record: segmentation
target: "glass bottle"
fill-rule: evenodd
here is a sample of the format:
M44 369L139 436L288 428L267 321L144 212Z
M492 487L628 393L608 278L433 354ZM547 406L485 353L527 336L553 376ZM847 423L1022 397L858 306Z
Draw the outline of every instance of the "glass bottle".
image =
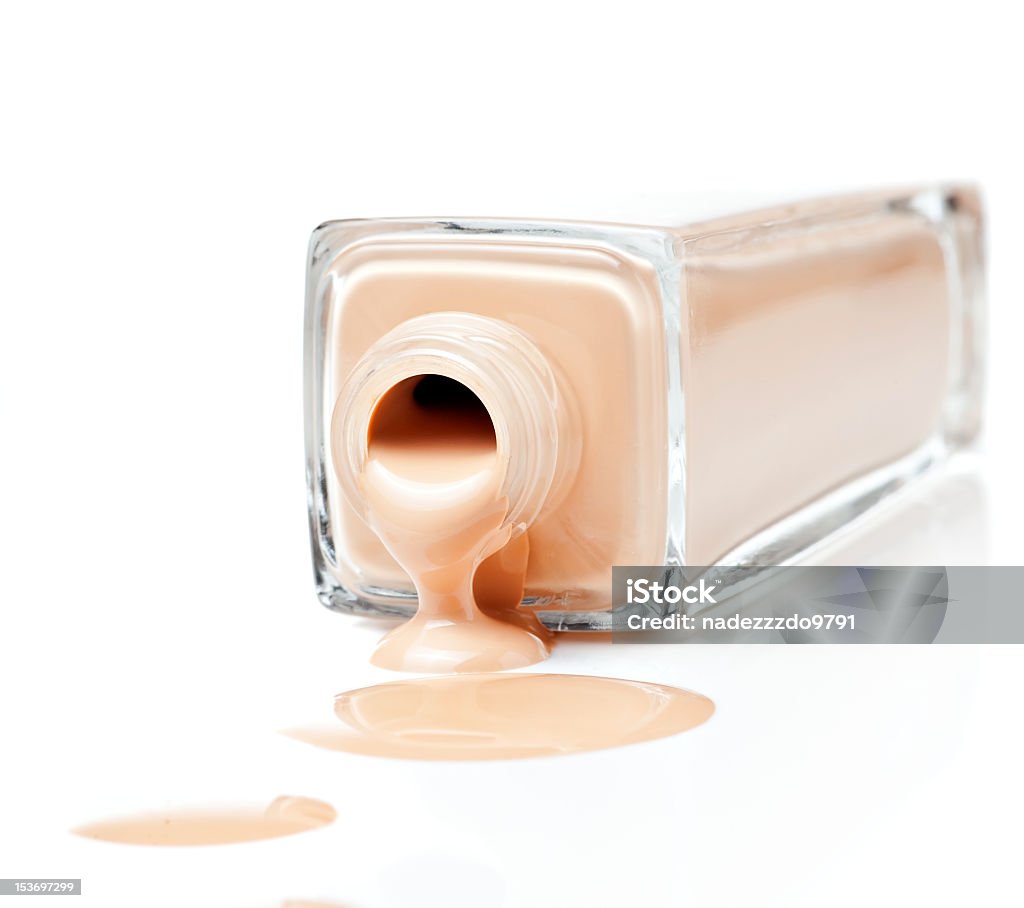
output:
M306 305L306 444L310 523L317 590L324 605L346 612L409 616L415 608L415 589L365 521L357 482L372 412L387 390L414 376L439 375L468 387L486 405L506 467L507 538L529 533L529 553L523 605L556 630L609 627L612 565L775 565L795 558L972 439L980 427L983 285L982 219L978 193L971 187L937 186L815 200L676 226L484 219L351 220L324 223L311 238Z

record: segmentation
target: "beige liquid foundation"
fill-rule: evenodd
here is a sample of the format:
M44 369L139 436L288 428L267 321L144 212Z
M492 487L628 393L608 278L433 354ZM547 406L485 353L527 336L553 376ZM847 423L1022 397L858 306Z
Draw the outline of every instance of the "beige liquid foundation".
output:
M977 194L968 187L934 187L812 201L678 227L469 219L328 222L312 235L307 304L307 454L314 561L320 600L337 610L412 618L385 637L373 661L410 672L484 671L524 666L544 659L552 630L600 630L610 626L613 564L725 565L777 564L797 557L974 436L978 426L980 384L981 216Z
M977 194L969 188L935 187L807 202L680 227L486 220L341 221L324 224L312 237L306 323L306 432L313 555L320 599L335 610L409 618L383 638L372 659L385 668L442 675L383 684L339 694L331 723L289 729L285 734L318 747L378 757L442 760L485 760L553 756L648 741L698 728L716 711L701 694L641 681L560 674L494 673L543 661L555 630L603 630L612 624L612 565L712 565L721 583L754 567L792 561L973 437L979 422L982 287L981 214ZM280 798L264 809L182 811L99 821L75 831L102 841L172 846L252 841L315 829L335 819L330 805L304 798Z

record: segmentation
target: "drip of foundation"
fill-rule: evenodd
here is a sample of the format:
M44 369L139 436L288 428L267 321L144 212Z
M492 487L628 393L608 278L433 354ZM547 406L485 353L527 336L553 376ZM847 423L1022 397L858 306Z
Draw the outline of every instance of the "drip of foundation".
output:
M336 722L285 731L287 736L327 749L377 756L431 760L480 760L524 758L592 751L671 736L699 726L712 716L715 704L701 694L657 684L598 677L546 674L464 674L387 683L340 694L335 701Z
M323 801L301 797L281 796L265 807L194 808L165 812L151 812L96 822L72 830L76 835L113 843L164 846L189 846L240 843L288 836L326 826L336 819L336 811Z
M548 653L547 636L533 617L519 611L529 549L525 535L504 527L510 504L500 492L506 466L498 450L493 423L483 403L463 384L438 375L423 375L400 381L381 398L372 416L367 442L368 456L360 483L366 502L369 521L386 547L415 582L419 606L413 618L384 637L371 659L375 665L402 671L435 672L491 671L523 667L545 659Z
M477 569L473 581L473 596L478 608L490 617L522 627L547 643L550 648L554 635L542 623L532 611L521 608L530 550L528 533L524 532L510 540L505 546L482 562Z

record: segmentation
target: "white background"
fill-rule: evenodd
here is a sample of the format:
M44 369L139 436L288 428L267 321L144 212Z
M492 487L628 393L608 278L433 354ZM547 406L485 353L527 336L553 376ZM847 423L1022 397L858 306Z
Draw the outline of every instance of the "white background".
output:
M348 906L543 906L1020 904L1021 702L1024 672L1017 647L623 647L577 642L559 648L549 668L679 683L713 696L720 709L709 725L675 739L579 757L478 765L401 763L317 752L273 733L326 709L334 692L387 677L365 661L381 627L328 613L315 604L308 561L301 421L301 325L305 245L311 228L326 218L391 215L604 215L660 193L750 190L775 195L943 178L980 180L991 212L991 362L988 430L978 453L892 509L846 544L884 560L1024 562L1021 405L1022 183L1020 30L991 3L566 4L546 3L9 4L0 15L0 380L4 432L0 476L0 877L83 877L87 905L259 906L301 896ZM295 839L210 849L152 850L84 842L66 833L74 824L128 809L269 798L286 792L329 799L340 813L333 827Z

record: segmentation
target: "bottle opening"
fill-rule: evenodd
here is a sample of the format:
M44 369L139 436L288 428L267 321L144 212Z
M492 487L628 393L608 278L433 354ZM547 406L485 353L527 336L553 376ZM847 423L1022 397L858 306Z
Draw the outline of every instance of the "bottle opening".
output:
M421 407L442 412L466 412L481 415L490 423L490 419L483 404L474 392L457 380L439 374L429 374L414 377L413 400Z
M503 529L518 531L533 524L540 512L568 488L580 453L574 406L564 397L547 358L521 330L502 321L464 312L435 312L409 319L382 336L352 369L334 405L331 432L333 462L344 493L360 515L367 518L366 483L361 479L370 465L417 484L422 492L428 484L451 482L492 470L508 507Z
M459 473L474 472L487 460L493 461L497 448L494 424L484 404L472 390L457 380L439 374L425 374L403 379L387 391L377 403L369 423L367 438L369 456L396 474L422 481L445 481L457 478Z

